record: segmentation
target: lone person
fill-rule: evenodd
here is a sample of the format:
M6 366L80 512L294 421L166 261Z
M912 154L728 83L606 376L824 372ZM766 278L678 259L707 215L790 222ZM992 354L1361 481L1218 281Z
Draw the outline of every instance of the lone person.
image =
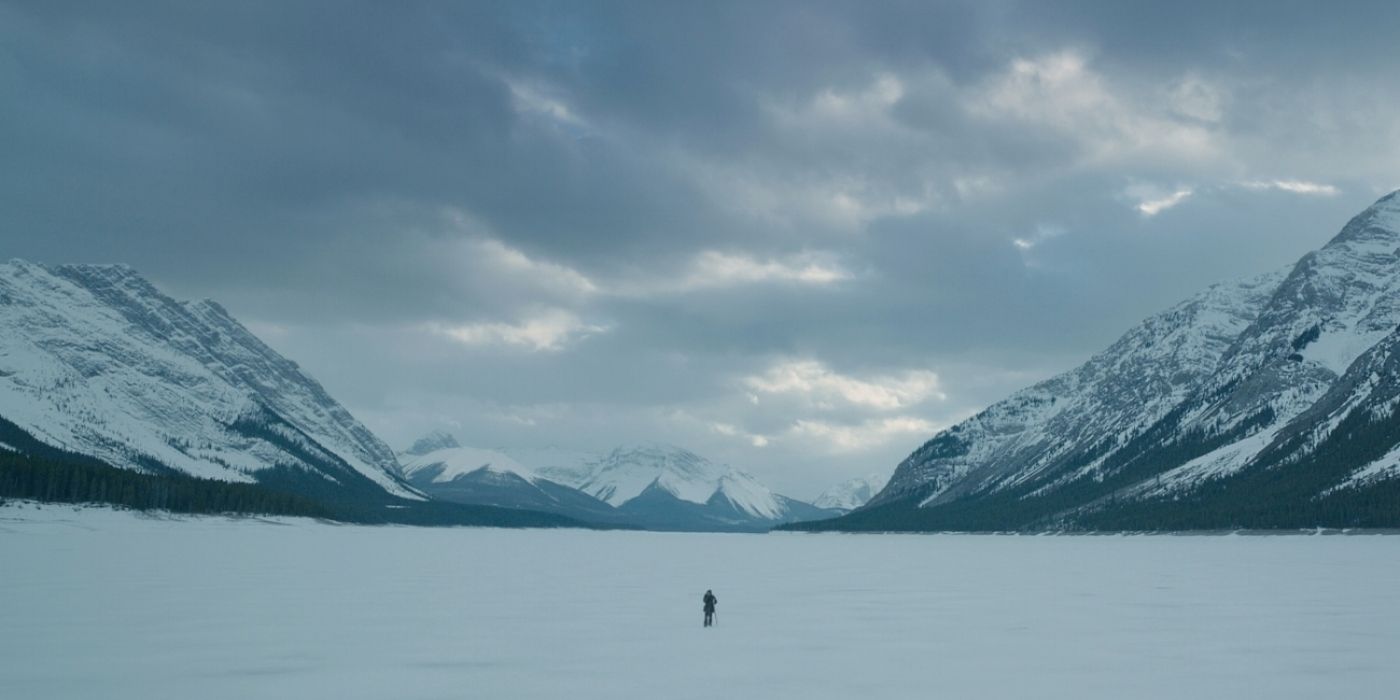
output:
M718 600L711 590L707 590L703 598L704 626L709 627L713 625L714 617Z

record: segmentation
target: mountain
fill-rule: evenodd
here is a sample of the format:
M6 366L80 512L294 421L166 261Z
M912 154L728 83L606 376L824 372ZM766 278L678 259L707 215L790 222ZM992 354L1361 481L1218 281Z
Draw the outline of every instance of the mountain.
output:
M455 437L445 431L434 430L419 439L407 450L402 454L410 456L422 456L438 450L461 447Z
M1284 271L1213 287L1140 324L1082 366L1021 391L935 436L900 463L889 483L866 507L813 528L921 530L1160 529L1400 526L1400 423L1393 352L1400 340L1400 193L1393 193L1355 217L1331 241Z
M436 431L419 440L401 456L401 474L407 482L435 499L457 503L521 509L558 514L583 521L614 525L623 523L626 519L611 506L576 489L545 479L501 452L460 446L452 436Z
M624 525L656 530L711 531L764 531L780 523L833 517L841 511L820 508L776 494L745 471L715 463L682 448L654 444L618 448L605 455L558 448L523 448L488 450L460 446L452 436L437 431L417 441L414 446L400 455L402 476L410 484L437 499L463 503L532 509L605 525Z
M888 481L888 477L877 474L872 474L862 477L856 477L836 484L824 491L813 501L813 505L825 509L848 512L866 504L881 490Z
M565 466L553 465L542 467L539 472L612 505L635 523L650 529L685 530L765 530L782 523L831 517L836 511L823 509L774 493L751 475L737 468L716 464L683 448L657 444L619 447L601 458Z
M468 511L426 504L424 496L401 479L395 454L293 362L274 352L214 301L179 302L165 295L133 270L123 265L41 265L15 260L0 266L0 450L67 470L74 479L112 481L102 470L114 468L166 479L181 489L227 495L217 484L243 484L314 499L325 514L367 520L564 524L561 518L529 518L492 511ZM116 482L129 489L146 488L129 476ZM69 485L61 490L75 498L82 496ZM30 464L25 473L43 475Z

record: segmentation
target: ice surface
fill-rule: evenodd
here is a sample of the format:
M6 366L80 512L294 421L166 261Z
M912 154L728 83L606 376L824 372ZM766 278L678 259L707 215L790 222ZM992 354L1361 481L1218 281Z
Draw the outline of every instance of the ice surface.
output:
M736 535L337 526L296 520L154 519L109 510L0 508L0 698L279 698L314 699L588 698L1391 698L1400 684L1400 541L1393 537L1119 537ZM702 629L700 596L709 587L720 597L718 628Z

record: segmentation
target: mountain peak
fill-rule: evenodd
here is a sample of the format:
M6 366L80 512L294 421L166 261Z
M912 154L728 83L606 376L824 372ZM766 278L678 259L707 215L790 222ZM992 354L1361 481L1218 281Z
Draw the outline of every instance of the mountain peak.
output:
M1376 244L1382 248L1381 253L1393 253L1396 246L1400 244L1400 189L1381 198L1349 221L1338 234L1318 252L1321 253L1335 247L1371 243Z
M613 450L613 454L623 455L634 454L667 455L698 457L691 451L673 444L656 441L645 441L636 443L621 445Z
M404 454L419 456L428 454L443 449L462 447L453 435L441 430L433 430L417 440Z
M400 464L402 474L412 482L421 485L425 477L428 482L450 482L462 476L472 475L479 477L486 475L513 475L532 483L538 478L533 471L502 453L492 450L462 447L449 435L436 431L419 442L435 435L446 438L452 443L421 453L406 453Z
M888 479L887 475L871 474L863 477L854 477L828 488L812 502L817 507L849 511L866 504L883 488Z

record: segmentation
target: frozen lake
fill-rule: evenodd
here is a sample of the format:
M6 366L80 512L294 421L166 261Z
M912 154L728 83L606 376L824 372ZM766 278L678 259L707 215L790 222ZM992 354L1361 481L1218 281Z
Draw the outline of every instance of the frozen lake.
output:
M1394 698L1400 685L1400 537L1101 537L714 535L335 526L301 521L157 520L124 513L45 506L43 510L0 508L0 698L47 698L374 698L1038 698ZM708 587L719 596L719 627L703 630L699 598Z

